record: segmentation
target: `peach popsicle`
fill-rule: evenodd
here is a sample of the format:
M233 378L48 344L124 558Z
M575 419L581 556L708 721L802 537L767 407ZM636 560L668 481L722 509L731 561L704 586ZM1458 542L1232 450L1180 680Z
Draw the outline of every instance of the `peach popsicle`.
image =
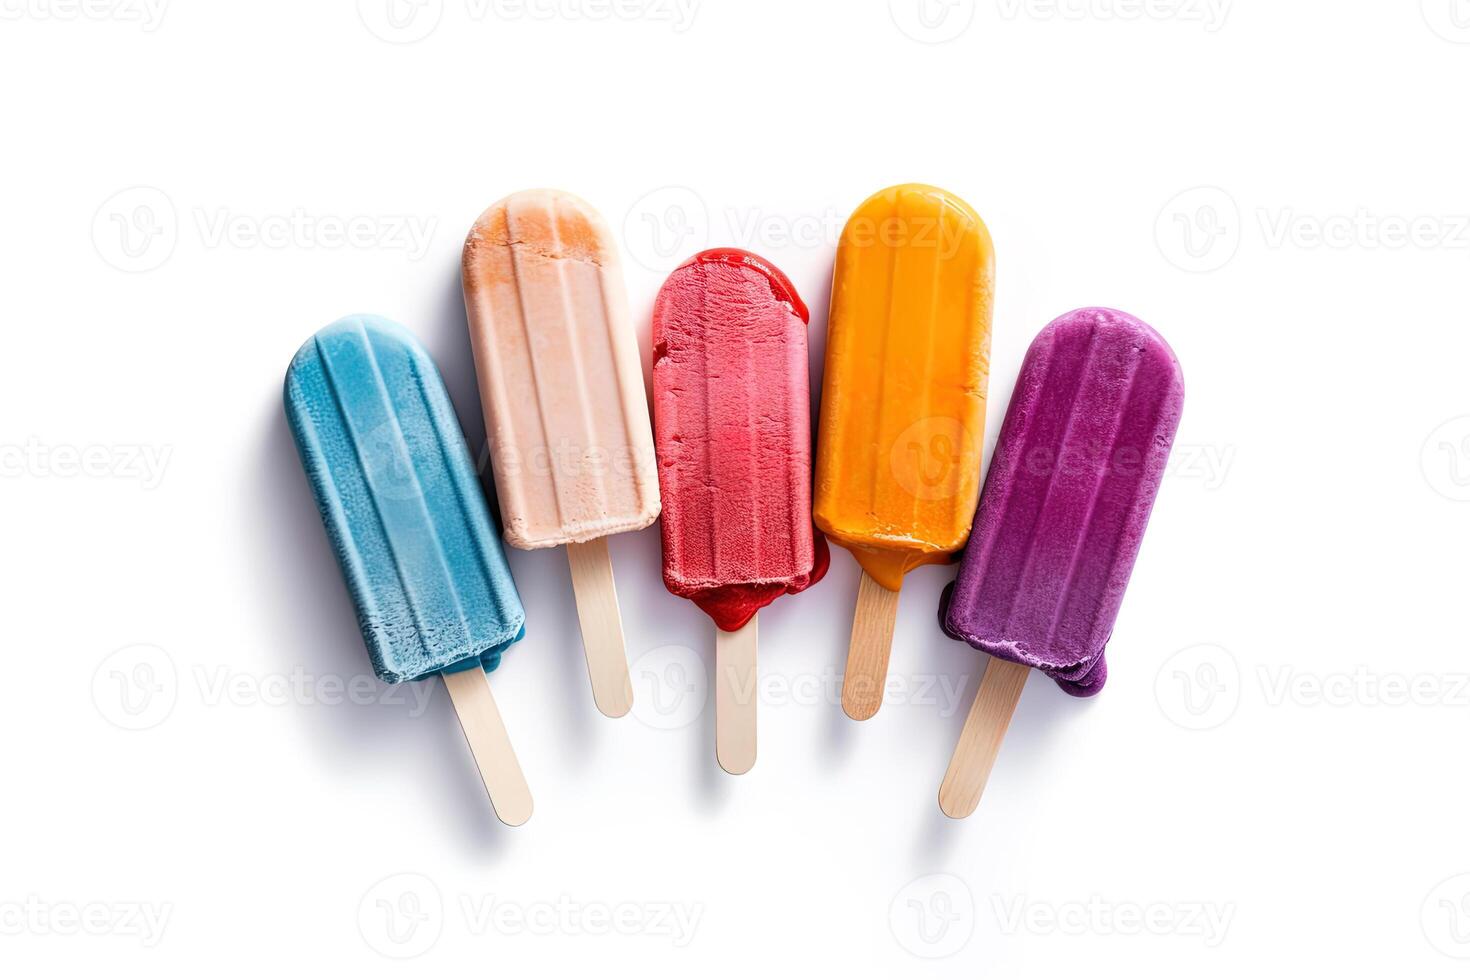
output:
M525 550L566 545L595 702L605 714L615 718L629 711L632 695L606 535L645 528L658 517L660 502L652 435L636 339L631 324L616 246L606 223L587 203L563 191L531 190L511 195L486 209L470 231L463 251L463 285L476 371L492 451L491 461L508 543Z
M921 564L946 561L966 543L978 495L986 397L994 273L993 249L987 229L976 212L957 196L933 186L906 183L874 194L850 218L839 241L830 310L816 470L814 517L819 529L852 552L862 569L843 691L843 710L856 721L871 717L881 705L899 592L905 573Z

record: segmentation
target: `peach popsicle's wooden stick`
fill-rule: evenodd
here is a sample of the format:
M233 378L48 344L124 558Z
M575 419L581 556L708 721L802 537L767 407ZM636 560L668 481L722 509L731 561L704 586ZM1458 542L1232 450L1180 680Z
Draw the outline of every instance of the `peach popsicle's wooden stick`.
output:
M589 674L595 702L602 713L613 718L622 717L631 709L633 695L611 562L605 537L566 546Z

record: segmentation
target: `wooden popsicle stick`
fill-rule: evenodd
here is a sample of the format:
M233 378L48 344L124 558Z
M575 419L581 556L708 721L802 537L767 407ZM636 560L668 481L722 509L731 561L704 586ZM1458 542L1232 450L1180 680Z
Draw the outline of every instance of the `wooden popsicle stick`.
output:
M485 672L479 667L442 674L467 740L498 819L510 826L521 826L531 817L533 800L494 699Z
M843 710L851 719L861 721L872 717L881 706L898 607L899 592L886 589L864 572L861 577L851 635L842 695Z
M756 674L758 614L735 633L716 629L716 740L717 758L722 769L732 775L742 775L752 768L756 758L756 729L757 715Z
M1030 670L1026 667L1009 661L991 658L951 759L939 792L940 809L948 816L955 819L967 818L976 809Z
M594 699L600 711L608 717L623 717L631 708L633 695L611 562L605 537L587 542L567 544L567 551L574 593Z

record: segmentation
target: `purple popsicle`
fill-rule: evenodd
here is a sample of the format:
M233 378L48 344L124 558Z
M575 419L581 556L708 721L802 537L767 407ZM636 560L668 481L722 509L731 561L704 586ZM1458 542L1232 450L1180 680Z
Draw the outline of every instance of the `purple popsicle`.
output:
M1088 697L1100 691L1108 675L1104 654L1166 464L1182 410L1183 382L1178 362L1166 342L1148 325L1116 309L1086 308L1064 315L1047 326L1030 346L1006 415L957 581L945 593L939 608L944 631L999 659L1047 673L1069 694ZM976 758L961 756L991 743L972 732L972 724L989 726L997 749L1025 674L992 662L945 781ZM977 802L993 751L973 795Z

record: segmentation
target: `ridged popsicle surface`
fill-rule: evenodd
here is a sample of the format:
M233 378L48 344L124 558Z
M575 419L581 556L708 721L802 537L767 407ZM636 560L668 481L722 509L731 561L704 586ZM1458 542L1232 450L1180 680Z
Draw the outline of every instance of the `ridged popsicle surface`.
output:
M298 351L287 372L284 394L286 412L311 488L352 598L363 637L378 677L390 683L416 679L447 669L498 666L503 650L522 635L525 614L493 526L459 424L433 361L414 337L401 327L381 317L353 315L322 329Z
M866 572L886 589L898 590L905 572L923 563L947 561L966 542L978 492L988 374L995 259L988 231L976 212L956 196L932 186L912 184L889 188L865 201L849 220L840 239L834 276L820 417L814 515L819 529L852 551Z
M496 487L508 542L526 549L580 542L648 526L658 517L660 504L650 421L636 339L631 325L615 242L601 217L579 198L553 190L521 191L489 207L474 224L463 249L463 287Z
M813 531L811 515L811 442L806 310L787 279L761 258L732 248L704 251L670 275L658 295L653 315L655 428L661 485L664 580L669 591L697 602L723 630L736 631L779 595L802 591L827 570L826 542Z
M1071 694L1096 694L1106 679L1105 651L1166 465L1183 406L1183 381L1178 362L1165 341L1150 326L1117 310L1090 308L1067 314L1044 328L1029 348L1007 413L958 578L940 606L946 632L990 654L1045 671Z

